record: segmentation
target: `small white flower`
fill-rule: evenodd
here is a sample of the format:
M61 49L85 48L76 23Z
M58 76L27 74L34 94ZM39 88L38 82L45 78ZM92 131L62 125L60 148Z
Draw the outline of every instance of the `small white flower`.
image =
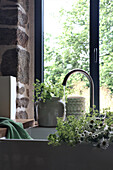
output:
M98 137L98 134L93 134L95 135L92 135L93 140L94 139Z
M90 133L86 130L84 130L84 134Z
M79 138L78 143L82 143L83 141L82 142Z
M92 134L92 132L88 132L90 133L87 135L91 136Z
M92 135L93 140L95 137L95 135Z
M86 135L83 133L82 132L81 137L84 137Z
M93 137L96 138L100 135L96 134L91 137L95 136Z
M93 118L92 120L91 118L90 123L93 124L94 122Z
M109 145L109 141L107 139L103 138L100 140L100 148L105 149L107 149Z

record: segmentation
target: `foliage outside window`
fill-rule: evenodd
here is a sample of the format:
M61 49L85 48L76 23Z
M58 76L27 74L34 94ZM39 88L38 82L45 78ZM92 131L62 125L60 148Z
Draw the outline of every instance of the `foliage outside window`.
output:
M60 79L62 83L62 81L67 72L72 69L79 68L83 69L88 72L89 72L89 8L90 2L87 0L76 0L72 5L72 9L69 11L62 9L59 12L59 21L62 25L63 29L61 34L59 36L55 37L54 42L56 43L51 44L52 35L48 34L45 34L45 73L45 81L51 81L55 83ZM100 25L99 33L100 39L99 43L100 49L100 88L102 89L102 93L105 93L106 96L100 98L104 99L105 97L107 99L104 101L109 101L109 106L112 107L113 99L113 43L113 18L112 20L113 12L113 1L111 0L110 1L106 0L100 0L100 15L99 19ZM78 81L85 81L86 83L83 88L83 92L89 85L86 79L81 75L75 75L70 78L69 86L71 82L72 84L73 85L69 88L73 88ZM82 94L81 90L78 92ZM77 28L77 25L79 29L75 29ZM76 82L73 81L76 80ZM108 96L109 93L109 98Z

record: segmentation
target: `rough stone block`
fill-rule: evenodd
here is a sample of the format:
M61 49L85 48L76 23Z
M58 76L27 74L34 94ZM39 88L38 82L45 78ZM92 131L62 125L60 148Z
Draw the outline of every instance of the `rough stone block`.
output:
M29 84L29 70L30 56L29 52L28 52L24 50L16 49L16 48L14 49L10 49L5 52L2 57L1 68L2 75L6 76L13 75L11 76L15 76L17 77L17 81L18 81L24 84Z
M23 27L25 27L26 23L27 25L28 18L26 14L22 13L23 12L19 10L18 13L18 24Z
M0 10L0 24L7 25L17 25L18 21L18 9L6 9L4 10Z
M29 9L29 0L8 0L10 3L10 1L16 3L18 3L24 8L27 13Z
M28 42L28 38L27 34L19 29L16 29L12 28L14 29L4 28L0 28L0 45L18 45L16 44L20 45L25 48L27 46Z
M0 28L0 45L16 45L17 43L17 30L13 28L14 29L4 28Z
M11 75L16 77L17 76L17 72L18 60L17 55L18 57L18 51L15 49L11 49L7 50L3 55L2 58L1 67L1 71L3 76L10 76Z
M25 84L29 84L29 70L30 56L29 52L23 50L19 50L18 57L18 73L17 80L22 83Z
M23 87L19 88L17 85L17 93L22 94L25 92L25 88Z
M22 107L27 108L29 103L29 99L25 97L24 97L20 99L18 98L17 97L16 104L17 109L18 107Z
M27 46L28 42L28 35L24 32L19 29L17 31L17 40L18 44L25 48Z
M17 98L16 101L16 108L21 107L21 103L19 98Z
M17 4L4 4L1 6L5 9L6 8L18 8L20 6Z
M27 24L28 19L27 15L22 12L23 11L18 10L18 8L16 9L3 9L5 10L0 9L0 24L7 25L18 25L18 24L23 27L25 27L25 24ZM17 7L18 7L18 5L14 6Z
M25 97L23 98L21 98L21 102L22 106L23 107L27 108L29 103L29 99Z
M28 119L28 115L26 111L21 111L16 113L16 118L19 119Z

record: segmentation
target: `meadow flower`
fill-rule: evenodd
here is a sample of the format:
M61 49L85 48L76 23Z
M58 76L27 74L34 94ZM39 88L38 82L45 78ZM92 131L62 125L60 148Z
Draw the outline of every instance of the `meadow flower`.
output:
M79 131L75 130L75 134L79 133L77 132Z
M83 133L80 135L83 137L85 137L85 134Z
M103 125L103 123L98 124L100 125L101 128Z
M100 135L96 134L93 134L95 135L92 135L93 140L94 139L98 137Z
M93 140L95 137L95 135L92 135Z
M103 137L100 141L100 148L105 149L107 149L109 145L109 141Z
M82 143L82 142L79 138L78 143Z
M92 132L88 132L90 133L87 135L92 136Z
M57 134L59 137L59 141L55 140L58 138L50 135L50 139L54 145L55 141L57 145L58 142L64 141L67 143L69 143L74 146L76 145L74 144L85 142L92 143L92 145L100 148L105 149L108 147L110 142L113 142L113 125L112 127L113 121L113 114L111 115L98 115L94 113L94 115L88 114L80 117L80 119L77 119L77 121L71 117L70 117L66 120L64 124L60 118L57 120L61 123L58 124L60 128ZM69 128L69 133L67 133L67 131ZM64 129L62 129L62 127L64 127L66 128ZM64 135L61 135L61 129L62 131L62 134ZM62 123L64 125L64 126L62 126ZM109 114L111 114L110 112ZM57 129L58 131L58 128Z
M86 130L84 130L84 134L88 134L88 131Z
M90 123L93 124L94 122L93 118L91 121L90 119Z

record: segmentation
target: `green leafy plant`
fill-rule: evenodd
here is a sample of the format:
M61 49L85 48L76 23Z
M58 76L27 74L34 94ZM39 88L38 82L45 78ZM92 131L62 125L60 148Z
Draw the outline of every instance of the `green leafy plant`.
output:
M68 116L66 121L63 121L62 118L58 118L57 122L56 133L54 134L50 134L48 138L49 142L49 144L53 144L54 146L59 145L63 143L67 143L69 145L74 146L83 142L92 143L94 147L95 146L105 149L109 146L109 143L113 141L113 126L112 128L113 120L113 113L106 109L105 108L101 114L99 114L99 112L97 110L93 111L93 114L87 113L81 116L80 118L76 119L75 116Z
M33 84L34 86L35 95L33 96L36 101L41 101L41 99L44 103L47 99L49 100L53 97L57 97L62 98L64 93L63 86L62 84L58 82L57 84L52 84L50 81L49 83L47 82L39 83L41 82L37 79L36 78L36 83Z

